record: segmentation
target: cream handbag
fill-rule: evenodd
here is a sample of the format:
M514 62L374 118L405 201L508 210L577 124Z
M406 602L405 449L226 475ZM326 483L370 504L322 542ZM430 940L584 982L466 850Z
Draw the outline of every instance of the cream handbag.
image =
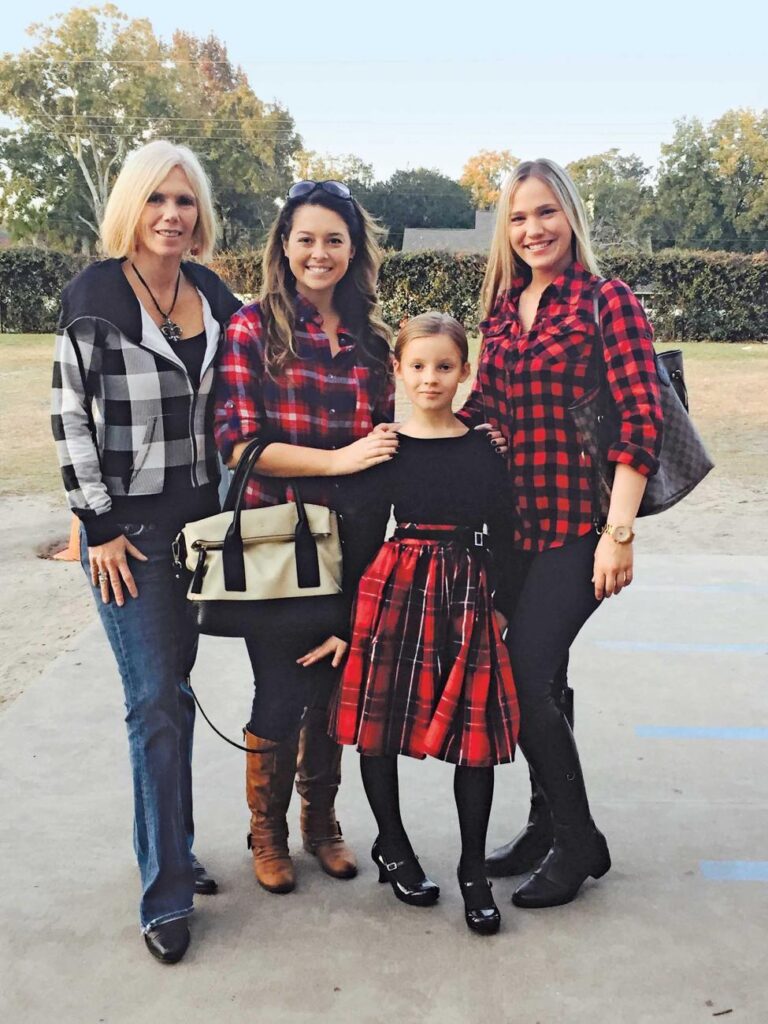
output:
M295 501L257 509L242 509L248 479L265 445L257 439L245 450L232 480L222 512L186 525L173 542L174 562L178 570L183 566L193 573L187 596L194 606L199 629L204 634L227 636L246 636L251 634L262 602L279 602L290 615L292 601L339 594L342 589L342 553L337 513L323 505L304 504L295 481L290 481Z

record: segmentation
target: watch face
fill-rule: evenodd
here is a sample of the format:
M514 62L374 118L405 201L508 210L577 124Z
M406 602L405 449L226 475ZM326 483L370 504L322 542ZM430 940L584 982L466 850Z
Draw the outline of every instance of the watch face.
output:
M626 543L631 539L632 533L631 528L627 526L616 526L613 531L613 538L619 543Z

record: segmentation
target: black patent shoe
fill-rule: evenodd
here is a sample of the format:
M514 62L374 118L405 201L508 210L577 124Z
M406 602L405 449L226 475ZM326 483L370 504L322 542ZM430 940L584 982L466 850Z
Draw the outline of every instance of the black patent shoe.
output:
M193 855L192 860L194 883L194 893L200 895L212 895L217 893L218 889L218 885L215 879L209 875L205 867Z
M463 881L459 876L459 884L465 908L465 921L470 930L482 935L491 935L498 932L501 921L500 913L491 893L492 883L486 878Z
M398 861L386 861L381 851L378 836L371 851L371 856L379 871L379 883L389 882L396 897L404 903L415 906L430 906L436 902L440 894L439 886L426 877L421 869L415 856Z
M559 833L551 850L531 876L516 889L512 897L512 903L519 908L534 909L558 906L572 902L587 877L598 879L608 872L611 866L611 860L605 837L595 828L591 834L578 836L574 833L561 838Z
M488 877L500 878L525 874L533 871L540 863L550 850L553 840L552 826L549 822L529 822L513 840L491 852L486 859L485 866Z
M190 942L190 933L186 918L179 918L155 926L144 933L145 944L153 956L160 961L167 964L173 964L179 962L186 952Z

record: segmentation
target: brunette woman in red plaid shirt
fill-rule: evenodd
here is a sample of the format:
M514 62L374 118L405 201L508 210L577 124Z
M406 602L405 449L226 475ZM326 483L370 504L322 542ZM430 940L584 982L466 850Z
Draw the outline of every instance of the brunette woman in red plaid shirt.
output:
M605 598L618 593L633 580L633 524L648 477L657 470L661 438L661 416L650 325L638 300L623 281L601 280L591 248L584 205L567 173L549 159L520 163L502 191L484 286L483 346L476 382L460 417L470 424L487 420L506 434L516 511L514 525L516 605L506 634L521 708L520 745L529 763L533 793L529 823L513 841L490 855L487 864L490 875L533 874L516 889L512 902L521 907L546 907L570 902L587 877L601 877L611 866L606 840L592 821L573 732L572 692L565 682L569 648L586 620ZM599 380L597 359L605 359L604 373L620 415L620 433L608 453L616 468L607 523L593 523L593 484L590 464L568 410ZM604 352L594 323L594 295L597 299Z
M394 389L390 365L389 330L381 319L375 291L380 258L375 225L342 182L295 183L269 234L263 261L263 286L260 300L231 318L220 363L215 408L215 436L225 461L234 465L249 440L260 436L268 442L246 491L246 508L282 503L292 495L285 479L301 477L303 500L326 505L341 512L344 547L344 597L307 600L306 616L290 623L266 606L247 645L255 677L255 692L250 720L246 730L246 792L252 820L248 841L258 882L269 891L283 893L294 889L295 875L288 849L286 815L294 781L303 801L301 820L304 846L334 878L352 878L357 870L354 855L344 842L333 806L340 779L341 747L327 736L327 706L345 649L351 598L360 573L382 539L386 518L361 509L349 484L352 475L392 458L398 446L396 436L371 433L375 425L393 419Z

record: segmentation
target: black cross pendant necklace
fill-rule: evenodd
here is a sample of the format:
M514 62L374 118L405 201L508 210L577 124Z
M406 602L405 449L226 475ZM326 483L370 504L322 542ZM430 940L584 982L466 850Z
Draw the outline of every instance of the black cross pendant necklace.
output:
M179 268L173 299L171 306L167 312L162 310L155 297L148 285L133 262L130 263L139 280L147 291L155 307L163 318L163 322L159 327L160 331L169 343L178 342L181 338L182 331L179 325L170 319L170 315L173 311L177 300L180 286L181 274L181 268Z

